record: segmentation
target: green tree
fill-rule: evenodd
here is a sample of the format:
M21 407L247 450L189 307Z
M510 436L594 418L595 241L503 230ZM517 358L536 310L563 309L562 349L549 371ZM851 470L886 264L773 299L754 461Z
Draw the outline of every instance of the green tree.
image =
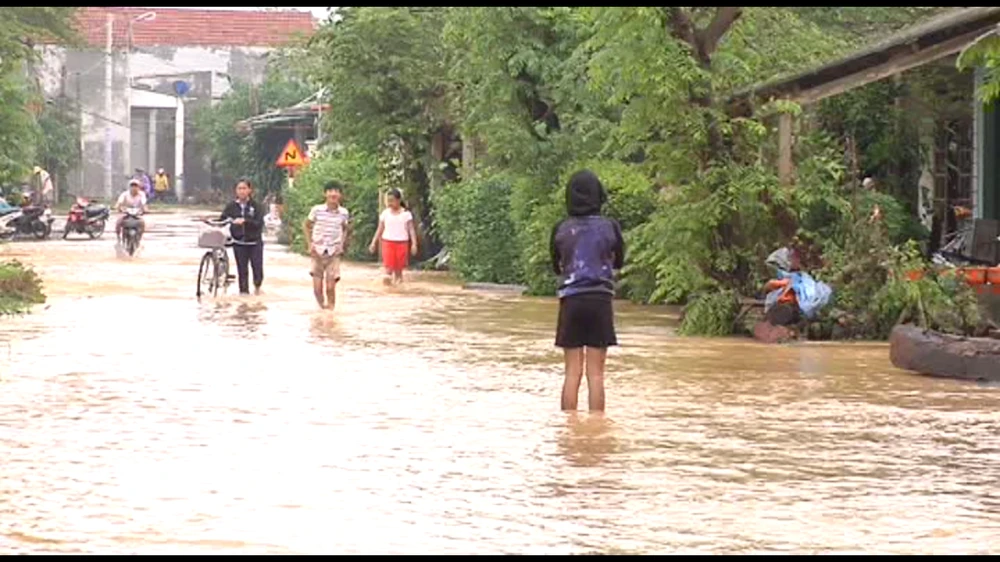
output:
M42 38L54 39L71 44L79 40L73 29L74 8L50 7L0 7L0 97L4 102L0 110L0 184L7 185L21 181L29 171L36 153L37 144L42 138L42 131L31 108L42 104L40 94L28 75L29 63L36 59L35 43Z
M391 8L351 7L338 10L339 19L325 24L311 40L313 54L324 62L317 75L331 102L331 107L322 124L331 141L344 145L353 145L367 152L380 155L382 169L388 173L396 167L404 179L402 189L418 223L424 223L428 217L430 187L441 175L440 159L444 158L453 140L453 128L449 115L449 86L446 76L450 53L442 47L441 34L445 10L440 8ZM396 144L401 161L395 165L389 165L391 144ZM443 150L436 159L431 149L436 137Z
M337 181L344 185L342 204L350 211L353 228L353 234L350 246L345 251L348 258L358 260L373 260L367 246L374 234L378 219L378 173L376 156L351 145L340 150L325 149L307 165L286 194L283 220L291 242L292 249L301 253L308 252L304 244L302 227L311 207L324 202L324 186L331 181Z
M442 101L447 89L444 79L447 57L441 46L440 33L444 10L429 8L387 8L353 7L339 9L340 19L321 27L311 41L314 54L324 60L317 79L327 88L329 100L335 100L324 124L338 143L358 145L373 153L379 150L383 142L395 136L410 144L414 150L426 149L429 135L443 122Z
M272 62L268 66L263 82L259 85L238 82L216 105L199 110L194 117L196 135L210 146L212 160L216 175L223 186L232 186L239 177L248 176L256 183L259 195L280 190L284 175L274 164L277 155L287 141L288 135L286 130L278 134L268 130L250 131L237 127L241 121L268 111L285 108L302 101L316 91L304 78L286 72L280 63Z
M983 81L979 91L979 95L982 102L988 104L1000 100L1000 33L992 31L981 37L961 53L957 63L959 69L968 70L977 68L981 69Z
M39 163L54 176L57 185L64 184L66 176L80 161L80 145L79 136L80 126L78 113L67 104L65 99L57 99L47 103L37 119L39 130L39 136L35 161Z
M954 9L950 7L907 7L903 6L889 7L814 7L789 8L799 17L816 25L824 31L848 42L853 46L860 46L877 42L889 34L926 19Z
M874 201L855 201L843 164L844 138L860 136L865 166L887 170L903 169L917 152L891 135L900 116L887 111L876 120L863 119L895 92L883 86L807 112L805 124L829 130L829 136L800 131L798 186L793 190L779 184L769 152L775 151L767 120L778 112L804 113L795 104L766 104L752 117L732 117L726 104L733 94L754 84L834 60L861 45L937 12L942 8L576 7L365 8L343 8L340 21L326 23L309 45L313 56L301 62L325 88L333 107L324 124L329 140L370 155L380 153L388 141L400 139L404 191L432 209L435 232L451 247L454 269L466 278L526 282L535 293L551 293L554 278L547 272L547 234L565 212L561 197L565 179L580 166L595 169L612 194L608 212L622 221L630 250L624 286L627 296L649 302L697 300L702 310L691 312L691 333L723 333L732 329L733 298L757 290L767 253L794 238L818 239L833 252L852 244L849 234L867 219L853 213ZM454 173L457 142L476 147L474 176ZM889 235L898 240L908 237L898 204L884 198L877 203L891 216ZM302 205L318 197L315 186L302 192ZM482 238L492 227L495 237Z
M37 95L20 71L7 71L0 74L0 97L5 101L0 110L0 185L6 186L17 183L26 177L32 164L32 160L39 137L39 130L33 114L28 107L37 100Z
M80 40L73 26L76 8L70 7L2 7L0 11L0 73L23 70L20 64L37 56L33 46L42 38L53 39L66 44L74 44Z

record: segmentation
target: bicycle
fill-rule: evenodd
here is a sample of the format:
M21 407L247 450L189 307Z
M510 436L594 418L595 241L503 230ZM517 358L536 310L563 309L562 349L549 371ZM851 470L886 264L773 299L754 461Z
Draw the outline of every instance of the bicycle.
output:
M229 266L228 249L233 243L227 227L231 224L232 220L227 218L222 220L205 219L201 221L215 229L200 233L198 240L198 247L208 249L203 256L199 268L197 282L196 295L199 300L204 293L216 297L221 286L224 295L235 276L229 273Z

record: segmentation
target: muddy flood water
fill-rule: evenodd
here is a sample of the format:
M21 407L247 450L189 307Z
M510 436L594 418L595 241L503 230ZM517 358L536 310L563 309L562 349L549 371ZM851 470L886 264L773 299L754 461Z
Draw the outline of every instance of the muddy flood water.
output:
M26 317L0 319L0 553L323 553L327 554L590 553L1000 553L1000 389L915 376L892 369L884 345L818 345L762 346L746 340L706 341L676 337L670 311L617 304L620 346L611 352L608 367L608 411L605 416L559 412L562 358L552 346L556 301L468 292L439 274L414 275L402 290L384 289L371 266L345 265L336 313L318 311L312 298L306 260L272 243L266 250L265 295L195 300L198 225L186 214L151 214L144 248L134 260L117 259L111 238L29 241L0 246L0 259L17 258L36 267L45 280L48 302Z

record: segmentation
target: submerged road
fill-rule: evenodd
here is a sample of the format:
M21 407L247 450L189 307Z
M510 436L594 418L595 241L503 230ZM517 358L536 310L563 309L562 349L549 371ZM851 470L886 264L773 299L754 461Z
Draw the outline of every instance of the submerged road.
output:
M42 274L50 301L25 317L0 319L0 553L261 553L364 554L551 553L817 553L986 554L1000 552L1000 418L997 388L911 376L890 367L885 345L762 346L750 341L679 339L669 310L616 304L622 347L611 352L608 368L608 414L560 413L561 357L552 346L556 301L464 292L440 274L415 274L403 289L383 289L375 267L347 264L335 313L318 310L311 293L307 259L268 244L264 296L195 300L198 225L183 213L151 215L143 250L134 260L117 258L112 240L26 241L0 246L0 259L20 258Z

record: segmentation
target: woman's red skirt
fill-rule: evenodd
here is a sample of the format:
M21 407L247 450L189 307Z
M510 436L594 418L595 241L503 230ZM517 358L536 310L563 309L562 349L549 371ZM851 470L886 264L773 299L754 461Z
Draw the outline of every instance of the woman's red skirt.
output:
M409 249L410 245L409 241L396 241L382 240L382 260L385 268L391 271L399 271L404 269L408 266Z

